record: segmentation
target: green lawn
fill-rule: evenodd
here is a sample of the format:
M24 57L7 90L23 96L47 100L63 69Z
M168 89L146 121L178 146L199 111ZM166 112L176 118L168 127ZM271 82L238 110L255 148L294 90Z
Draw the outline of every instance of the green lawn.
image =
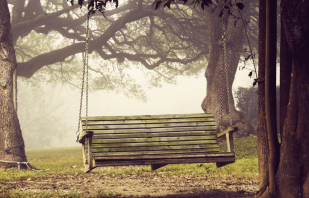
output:
M15 169L11 170L1 171L0 180L9 180L21 178L36 177L48 174L62 174L83 172L82 155L82 151L81 147L57 148L26 151L26 154L30 163L37 168L43 170L42 172L28 171L20 171ZM257 138L253 137L248 137L246 138L240 138L235 140L235 151L237 159L235 163L219 168L218 169L214 163L204 164L181 164L169 165L156 170L157 172L164 171L170 174L195 173L196 174L258 174L257 145ZM104 172L112 174L139 174L146 171L151 172L150 166L145 166L144 168L134 169L135 168L104 170ZM219 143L221 152L226 150L226 143L224 142ZM91 172L102 172L98 170L95 169Z

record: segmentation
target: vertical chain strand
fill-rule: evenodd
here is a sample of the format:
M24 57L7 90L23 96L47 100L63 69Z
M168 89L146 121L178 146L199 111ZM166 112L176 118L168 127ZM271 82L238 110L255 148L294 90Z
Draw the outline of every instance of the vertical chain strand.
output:
M227 105L229 113L230 122L230 126L232 126L232 120L230 102L229 84L228 76L229 77L227 68L226 55L226 41L225 16L224 8L224 4L223 2L222 21L222 28L223 32L222 39L223 50L222 63L222 73L221 78L222 76L221 87L221 122L222 120L223 99L223 95L222 97L223 89L223 78L224 74L223 73L225 72L226 85L227 93L227 100L228 98Z
M86 51L84 55L83 56L83 64L84 62L83 71L82 82L81 93L80 106L79 111L78 128L77 133L76 131L77 137L76 143L77 142L79 142L80 130L81 117L82 105L83 96L84 86L85 76L86 70L87 68L86 91L86 129L87 131L87 126L88 108L88 52L89 32L89 17L88 15L87 22L86 34L85 51Z
M88 128L88 121L87 123L88 119L88 78L89 74L88 76L89 67L88 63L89 49L89 14L88 16L87 24L86 41L86 49L85 60L86 64L85 62L86 72L86 131Z
M221 88L221 93L220 98L221 102L220 109L220 123L219 121L220 125L222 131L223 126L222 128L223 119L222 121L223 111L223 85L224 73L225 57L225 50L224 52L225 46L225 26L224 9L224 2L222 8L223 9L222 14L222 41L223 53L222 57L221 74L221 82L220 80Z

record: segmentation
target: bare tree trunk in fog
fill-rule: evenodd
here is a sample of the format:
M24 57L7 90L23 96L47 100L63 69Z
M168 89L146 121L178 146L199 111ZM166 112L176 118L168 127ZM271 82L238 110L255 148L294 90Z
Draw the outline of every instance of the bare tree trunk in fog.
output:
M222 18L218 17L220 12L223 9L216 9L212 14L212 9L207 7L204 11L204 13L207 19L207 23L209 30L208 34L209 36L209 60L205 75L207 82L207 94L202 103L202 109L206 112L213 113L217 124L223 128L227 128L230 124L229 120L227 104L228 105L226 80L221 78L222 64L222 57L223 53L222 46ZM249 118L242 112L236 110L232 93L232 87L241 54L245 35L244 32L244 28L242 20L237 20L235 25L235 19L230 15L228 15L226 11L226 46L227 53L226 54L226 58L228 75L230 103L233 125L239 127L239 132L235 134L236 137L246 135L250 133L254 133L254 129L251 124ZM223 81L223 121L220 120L220 109L221 81Z

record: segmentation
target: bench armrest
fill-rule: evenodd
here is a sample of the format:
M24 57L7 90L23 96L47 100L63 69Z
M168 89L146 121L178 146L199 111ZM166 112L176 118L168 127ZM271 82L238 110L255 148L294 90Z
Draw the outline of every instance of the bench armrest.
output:
M80 137L79 136L79 141L80 143L84 143L85 142L85 138L88 137L92 137L94 132L92 131L83 131Z
M233 133L238 131L238 127L229 127L229 128L222 132L218 134L217 133L217 138L220 138L224 136L225 134L230 133L232 134Z
M223 137L224 133L226 137L227 147L227 151L230 152L234 153L234 149L233 134L234 132L238 131L238 127L229 127L228 129L222 132L217 135L217 138Z

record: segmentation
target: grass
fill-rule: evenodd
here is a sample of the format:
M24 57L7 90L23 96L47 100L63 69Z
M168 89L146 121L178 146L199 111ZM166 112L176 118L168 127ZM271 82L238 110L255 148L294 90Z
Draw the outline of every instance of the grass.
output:
M3 181L7 181L17 179L26 179L32 177L39 177L48 174L68 174L83 173L82 152L80 147L72 147L68 148L59 148L35 150L27 151L26 153L28 160L33 166L42 170L42 172L28 171L21 171L16 169L4 170L0 170L0 182ZM226 175L230 174L244 176L253 175L257 175L258 171L257 146L257 137L247 137L243 138L235 139L234 143L235 143L236 162L217 169L215 163L193 164L180 164L168 165L157 170L153 173L162 174L167 174L171 175L176 174L196 174L198 175L203 174ZM70 197L74 198L81 197L116 197L119 195L107 192L99 192L95 195L85 195L74 192L62 195L56 192L48 193L23 192L15 191L14 186L0 185L0 198L5 197ZM142 166L138 168L130 166L125 169L95 169L91 172L98 173L105 173L113 175L118 175L122 174L131 175L137 175L146 172L151 172L150 166ZM220 142L219 145L221 151L226 151L226 142Z

